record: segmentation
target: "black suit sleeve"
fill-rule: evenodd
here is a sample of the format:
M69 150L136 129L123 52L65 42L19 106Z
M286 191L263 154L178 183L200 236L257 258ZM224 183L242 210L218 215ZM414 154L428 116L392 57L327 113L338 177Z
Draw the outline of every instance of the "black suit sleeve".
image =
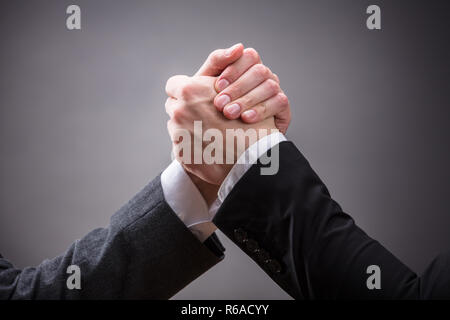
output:
M354 220L342 210L338 204L331 198L329 192L303 156L291 142L284 142L279 145L279 172L274 175L261 175L259 170L262 166L259 162L251 167L236 185L225 200L214 219L215 224L263 268L273 280L294 298L318 299L407 299L430 298L450 298L450 263L449 254L438 257L420 278L380 244L355 225ZM373 264L380 268L381 289L368 289L367 282L369 275L366 269Z
M223 248L214 234L202 245L171 209L164 199L159 177L157 177L113 216L108 227L96 229L71 245L65 253L53 259L46 260L36 267L28 267L21 270L16 268L7 260L0 256L0 299L168 299L223 258ZM81 289L69 289L66 284L68 277L67 268L71 265L79 266L81 273Z

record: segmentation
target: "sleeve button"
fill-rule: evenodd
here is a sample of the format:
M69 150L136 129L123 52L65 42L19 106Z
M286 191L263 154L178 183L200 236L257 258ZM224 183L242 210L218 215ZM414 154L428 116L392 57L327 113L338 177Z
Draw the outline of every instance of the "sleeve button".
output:
M246 241L247 237L247 233L241 228L239 228L234 230L234 236L236 240L238 243L242 243Z
M257 260L261 263L266 263L269 259L270 261L270 254L269 256L268 252L263 249L259 249L256 255Z
M256 241L252 239L248 239L245 243L247 250L251 253L255 253L259 250L259 246L257 242Z
M268 270L272 273L280 273L281 271L281 266L278 261L271 259L267 261L267 266Z

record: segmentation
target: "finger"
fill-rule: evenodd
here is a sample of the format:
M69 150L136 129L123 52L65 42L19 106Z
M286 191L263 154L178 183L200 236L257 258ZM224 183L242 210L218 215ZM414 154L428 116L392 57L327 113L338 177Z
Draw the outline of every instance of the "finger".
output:
M182 140L182 129L180 129L172 120L168 120L170 121L167 121L167 128L169 135L170 139L172 143L174 155L177 156L177 153L180 153L178 152L176 152L177 146Z
M175 76L171 76L166 83L166 87L165 89L168 96L176 99L181 98L182 94L182 92L181 91L190 80L190 77L183 75L177 75Z
M248 92L248 93L225 106L223 112L226 117L230 119L237 119L241 114L243 112L258 104L270 98L275 95L281 91L279 86L277 82L272 79L268 79L262 83L254 89Z
M244 49L242 57L232 64L226 67L226 68L218 78L215 87L217 92L224 90L228 85L234 82L251 67L256 64L261 62L259 55L255 49L251 48Z
M274 80L278 83L280 83L279 77L274 73L272 73L272 76Z
M173 146L175 146L181 142L182 142L184 138L189 139L190 135L189 131L186 129L181 127L172 119L171 119L167 121L167 129ZM189 142L185 141L186 146Z
M219 94L215 98L214 103L220 112L222 111L224 106L234 100L242 96L251 90L256 87L271 76L271 71L265 66L261 64L255 64L248 70L238 79Z
M200 68L195 74L195 76L217 76L230 64L231 64L237 60L242 56L244 48L242 44L238 43L227 49L218 49L212 52L208 57L204 63Z
M166 100L165 105L165 109L167 114L172 118L173 116L173 111L176 107L176 105L177 99L170 97L169 96Z
M247 123L256 123L273 116L275 117L275 125L282 133L286 132L290 122L291 116L290 110L289 101L287 97L284 93L278 93L278 94L242 113L241 116L242 120Z
M191 78L193 90L194 91L203 97L208 99L211 101L217 94L217 93L214 88L214 84L216 79L216 77L204 76L200 76L202 77L195 77Z

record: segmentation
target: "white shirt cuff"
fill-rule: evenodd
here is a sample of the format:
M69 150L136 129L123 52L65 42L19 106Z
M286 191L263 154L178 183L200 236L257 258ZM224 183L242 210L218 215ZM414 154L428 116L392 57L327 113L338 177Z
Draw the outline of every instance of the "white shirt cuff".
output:
M201 194L181 165L177 160L173 160L171 164L165 169L161 175L161 183L165 199L168 204L181 220L202 243L217 229L211 221L212 217L209 212L206 202Z

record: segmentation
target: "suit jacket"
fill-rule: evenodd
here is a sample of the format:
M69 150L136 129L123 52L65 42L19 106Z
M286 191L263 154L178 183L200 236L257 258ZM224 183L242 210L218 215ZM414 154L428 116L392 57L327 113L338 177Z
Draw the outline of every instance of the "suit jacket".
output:
M450 254L438 256L420 278L379 243L362 231L331 197L326 187L312 169L305 158L291 142L282 142L279 146L279 172L274 175L260 175L261 162L253 165L239 181L227 197L213 220L218 227L264 269L272 279L294 298L312 299L316 298L335 299L355 298L360 299L389 299L450 298ZM381 280L381 289L368 289L367 282L369 275L366 268L374 264L380 268Z
M45 261L37 267L28 267L20 271L0 255L0 299L152 299L165 299L169 298L222 259L224 249L214 234L202 244L183 223L165 202L159 176L112 216L109 227L96 229L83 238L73 243L65 253L58 257ZM77 265L81 272L81 290L67 288L66 282L69 275L66 268L71 265Z

